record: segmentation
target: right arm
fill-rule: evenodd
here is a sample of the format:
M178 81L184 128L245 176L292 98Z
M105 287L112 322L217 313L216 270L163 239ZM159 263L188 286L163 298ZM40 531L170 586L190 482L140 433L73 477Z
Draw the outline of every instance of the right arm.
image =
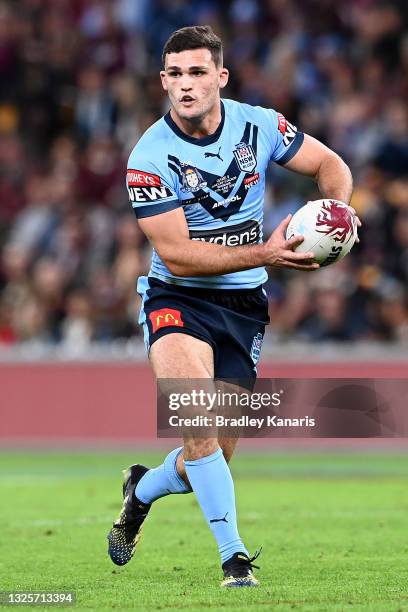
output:
M189 236L187 223L182 207L174 210L153 216L138 219L141 228L170 272L176 276L184 277L189 276L208 276L225 274L265 266L281 267L307 271L318 269L319 265L311 262L314 253L297 253L292 250L302 242L303 238L299 236L286 240L285 235L291 216L286 217L273 232L268 240L262 244L238 246L226 246L191 240Z

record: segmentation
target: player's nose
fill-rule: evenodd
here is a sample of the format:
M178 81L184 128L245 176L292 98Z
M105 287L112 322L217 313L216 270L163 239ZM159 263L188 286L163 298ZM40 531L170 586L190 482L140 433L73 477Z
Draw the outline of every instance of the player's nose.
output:
M183 91L188 91L192 89L192 79L190 75L186 74L185 74L181 76L181 80L180 84L182 92Z

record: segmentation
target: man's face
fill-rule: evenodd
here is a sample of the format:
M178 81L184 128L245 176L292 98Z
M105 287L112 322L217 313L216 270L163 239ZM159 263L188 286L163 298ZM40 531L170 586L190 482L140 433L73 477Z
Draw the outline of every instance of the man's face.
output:
M228 80L228 72L225 68L216 66L208 49L203 49L188 50L177 53L170 53L165 56L165 70L160 73L164 90L168 92L169 98L173 109L180 118L194 121L200 121L213 109L219 98L219 89L225 86Z

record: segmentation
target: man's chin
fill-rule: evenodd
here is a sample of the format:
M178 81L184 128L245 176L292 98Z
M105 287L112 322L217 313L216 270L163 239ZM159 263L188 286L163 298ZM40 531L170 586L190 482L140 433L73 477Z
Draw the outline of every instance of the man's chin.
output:
M200 122L204 116L202 112L196 108L190 107L189 108L183 107L179 107L175 110L180 119L187 120L193 122L193 123Z

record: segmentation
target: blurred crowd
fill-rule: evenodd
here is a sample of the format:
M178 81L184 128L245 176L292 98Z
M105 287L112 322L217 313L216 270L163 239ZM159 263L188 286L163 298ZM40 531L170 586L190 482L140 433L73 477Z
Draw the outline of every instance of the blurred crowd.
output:
M364 339L408 343L407 289L408 283L408 60L407 3L387 0L151 0L0 0L0 345L39 341L79 347L138 336L136 278L148 269L151 249L140 231L128 201L124 180L128 154L144 130L169 109L158 78L163 44L173 30L190 24L210 24L225 42L225 63L231 70L231 81L223 96L278 109L303 131L315 136L342 155L351 168L356 184L352 202L363 222L361 241L342 262L312 274L272 271L268 285L272 335L278 340L343 341ZM287 213L320 196L313 182L277 167L271 167L266 198L265 232L269 233Z

